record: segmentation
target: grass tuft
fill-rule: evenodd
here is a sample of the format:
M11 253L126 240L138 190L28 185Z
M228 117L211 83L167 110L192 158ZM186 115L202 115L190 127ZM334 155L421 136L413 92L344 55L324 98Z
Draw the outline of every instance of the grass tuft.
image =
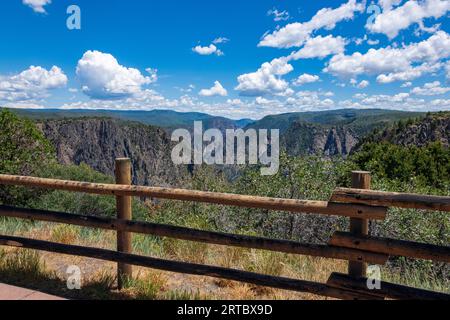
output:
M53 242L56 242L66 244L75 244L79 237L79 228L74 226L68 225L58 225L52 229L50 240Z

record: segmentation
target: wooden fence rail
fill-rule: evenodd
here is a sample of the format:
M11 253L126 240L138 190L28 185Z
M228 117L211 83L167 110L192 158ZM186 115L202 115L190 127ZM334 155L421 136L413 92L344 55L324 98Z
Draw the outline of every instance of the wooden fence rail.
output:
M440 196L424 195L408 193L401 193L354 189L342 188L336 189L331 198L332 201L347 203L362 204L373 206L398 207L403 208L419 209L450 212L450 197L446 196Z
M251 208L257 208L271 210L330 215L335 215L380 220L384 220L387 211L385 207L370 206L354 204L336 203L324 201L317 201L273 198L221 193L208 192L179 189L139 186L116 185L71 181L65 181L32 177L28 177L4 175L0 175L0 184L7 185L34 187L55 190L61 190L102 195L144 197L208 203Z
M144 234L213 244L258 249L288 253L355 261L362 261L377 264L383 264L388 260L388 255L379 253L341 247L312 244L305 244L292 241L271 239L259 237L239 235L199 230L188 228L159 224L101 217L87 216L31 209L23 209L4 206L0 206L0 216L10 217L67 224L101 229Z
M369 236L357 236L343 232L336 232L332 237L328 244L335 246L357 249L388 254L394 256L401 256L419 259L438 261L448 263L450 263L450 247L439 246L435 245L400 240Z
M387 282L381 282L379 289L373 289L369 291L371 294L387 298L405 300L448 300L449 296L446 294L404 286ZM369 279L363 277L357 278L347 275L333 272L327 282L328 285L343 289L367 292L367 283Z
M335 298L348 299L376 299L380 297L356 290L351 290L336 288L323 284L308 281L265 275L233 269L182 262L166 260L124 253L116 251L62 244L38 240L34 240L9 236L0 236L0 245L31 249L57 253L87 257L103 260L125 263L167 271L196 275L200 275L220 278L293 291L306 292Z
M369 290L365 276L366 263L384 265L390 256L401 256L445 262L450 262L450 247L440 246L368 236L366 228L369 220L383 220L386 216L388 207L393 206L434 210L450 211L450 197L441 197L394 193L357 189L336 189L330 201L317 201L273 198L156 187L131 186L129 159L117 159L116 164L116 184L104 184L4 175L0 175L0 185L12 185L114 196L117 200L117 219L113 218L71 214L34 209L27 209L0 205L0 216L74 225L116 231L118 235L117 242L117 251L76 246L10 236L0 235L0 245L25 248L113 261L118 263L118 284L120 288L123 277L132 277L131 265L141 266L174 272L215 277L282 289L313 293L323 296L344 299L450 299L449 295L383 282L381 290ZM175 226L136 221L132 220L130 200L132 196L159 198L184 201L189 201L290 212L330 215L349 217L352 221L350 233L336 232L327 245L308 244L292 241L208 231ZM131 233L136 233L212 244L265 250L343 260L349 261L349 275L333 273L326 284L302 280L284 278L225 268L159 259L132 254L131 245ZM354 186L361 188L370 188L370 177L368 173L354 172Z

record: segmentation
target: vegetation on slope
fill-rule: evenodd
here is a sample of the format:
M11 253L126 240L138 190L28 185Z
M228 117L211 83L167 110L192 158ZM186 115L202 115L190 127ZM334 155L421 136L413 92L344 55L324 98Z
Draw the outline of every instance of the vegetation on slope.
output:
M306 112L290 113L268 116L254 123L248 125L248 127L260 129L280 129L281 134L287 131L291 124L295 122L301 122L319 125L325 127L345 127L353 130L359 135L363 135L367 134L376 128L382 128L401 119L406 119L414 117L420 117L424 114L420 113L374 109L362 110L356 109L343 109L339 110L335 110L316 112Z
M102 183L114 183L114 178L95 171L85 164L75 165L62 165L57 163L53 147L50 143L36 127L34 123L26 119L21 119L7 110L1 110L0 115L0 142L2 146L0 150L0 173L5 174L37 176L38 177ZM111 216L115 214L115 199L96 195L60 191L42 190L20 187L0 186L0 203L24 207L36 208L82 214ZM142 202L135 200L133 204L136 218L145 216L146 208Z
M404 147L389 143L371 141L349 159L335 158L322 158L313 156L291 157L282 153L279 173L272 177L261 176L257 167L246 167L234 181L230 182L215 168L203 166L194 171L192 178L186 187L193 189L289 198L327 200L336 186L349 186L350 172L355 169L371 169L374 177L373 188L381 190L426 193L450 195L448 184L448 149L437 144L421 147ZM133 208L135 219L213 230L297 240L304 242L324 243L335 230L347 229L347 219L304 214L296 215L278 212L171 201L144 204L136 200ZM160 257L221 265L253 271L324 281L330 270L345 268L345 264L330 263L327 268L323 268L324 261L316 259L305 259L288 255L269 253L257 250L225 249L198 243L149 236L135 235L133 244L136 252ZM443 245L450 243L450 218L447 213L435 212L424 213L420 210L392 209L386 221L371 224L371 234ZM84 214L114 215L114 199L54 191L22 196L19 192L12 196L0 198L0 202L38 208ZM55 241L111 247L114 233L44 223L19 221L15 219L0 219L0 233L40 236ZM411 285L449 291L449 265L420 261L394 258L383 270L383 278ZM67 166L56 164L51 151L45 151L45 160L38 161L36 167L27 174L73 180L111 182L112 178L94 171L85 165ZM1 116L11 120L19 128L31 124L3 110ZM9 168L23 168L28 158L16 157ZM37 133L33 130L23 136L24 141L32 140ZM1 139L7 141L16 137L7 131ZM3 173L22 173L20 170L9 172L5 166ZM26 154L28 146L37 146L33 143L22 146ZM40 144L47 145L44 139ZM39 142L43 137L37 135Z
M410 183L422 187L431 187L437 190L450 190L450 150L438 142L431 143L423 147L409 146L404 147L384 141L364 144L359 151L352 156L352 161L357 164L360 168L372 172L377 178L390 180L394 184L396 183L400 185Z
M53 149L50 143L44 137L40 131L36 128L34 123L28 120L22 120L8 111L1 111L0 116L0 173L23 175L31 175L35 173L41 165L53 158ZM33 192L27 191L23 188L17 187L7 187L3 186L0 189L0 201L12 202L20 204L24 203L34 196Z
M264 118L249 125L248 128L263 129L279 129L281 134L280 144L285 148L289 155L294 156L301 156L314 154L327 156L348 155L361 139L373 130L383 128L391 125L400 119L408 119L416 117L420 117L424 114L418 113L372 109L366 110L344 109L342 110L336 110L317 112L307 112L291 113L276 115L271 115Z

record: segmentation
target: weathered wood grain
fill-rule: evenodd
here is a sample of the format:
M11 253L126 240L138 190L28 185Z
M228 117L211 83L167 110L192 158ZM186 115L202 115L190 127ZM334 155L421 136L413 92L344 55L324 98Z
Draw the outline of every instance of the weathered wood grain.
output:
M345 260L364 261L377 264L383 264L388 260L388 255L346 248L323 245L305 244L293 241L270 239L259 237L232 234L217 232L205 231L182 227L167 225L144 222L120 220L111 218L78 215L34 209L23 209L0 205L0 216L10 217L75 225L87 227L130 232L157 236L174 238L184 240L215 244L258 249L281 252Z
M166 260L107 250L103 249L83 247L78 246L61 244L38 240L34 240L16 237L0 235L0 245L31 249L63 254L87 257L103 260L118 262L167 271L187 274L207 276L231 280L282 289L301 292L306 292L323 296L344 299L368 299L377 300L382 299L378 296L364 293L355 292L351 290L337 288L322 284L309 281L286 278L260 274L227 268Z
M139 186L131 186L70 181L64 181L60 180L18 176L4 175L0 175L0 184L9 185L16 185L49 189L88 193L103 195L147 197L187 201L191 201L252 208L259 208L271 210L343 216L371 219L383 220L385 218L387 209L383 207L377 207L362 205L356 205L323 201L319 201L273 198L244 195L221 193L208 192L179 189L155 187Z
M334 191L330 201L346 203L362 204L376 206L395 207L430 210L443 211L450 212L450 197L446 196L439 196L404 193L387 192L355 189L339 188Z
M420 259L438 261L450 263L450 247L446 246L440 246L422 243L377 237L365 236L359 236L343 232L336 232L330 240L329 244L335 246L357 249L387 254L394 256L401 256Z
M355 278L345 274L336 273L332 273L327 282L328 285L338 288L357 291L358 292L376 295L388 298L402 300L450 300L450 295L442 293L409 287L397 284L381 281L379 289L368 290L367 283L368 279L363 277L359 278Z

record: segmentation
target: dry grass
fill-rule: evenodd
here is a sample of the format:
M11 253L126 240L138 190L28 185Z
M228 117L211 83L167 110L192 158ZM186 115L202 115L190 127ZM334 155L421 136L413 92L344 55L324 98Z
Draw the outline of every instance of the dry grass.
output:
M238 300L265 299L288 300L325 299L312 294L287 291L246 284L227 280L157 271L150 269L134 267L133 279L127 281L124 290L117 292L115 274L116 264L93 259L16 249L0 250L0 279L8 283L41 290L52 294L79 299L187 299L191 300L206 299ZM332 272L346 272L347 265L345 261L286 254L267 251L220 246L169 239L158 239L141 236L136 236L134 245L135 253L182 261L220 266L273 275L307 280L324 283ZM93 231L85 228L43 223L31 228L13 232L21 236L64 243L112 249L115 247L115 233L110 231ZM79 291L69 291L66 286L66 270L69 265L76 265L81 268L83 289ZM401 283L406 280L399 275L389 274L386 278ZM430 283L439 290L446 289ZM421 280L412 278L411 282Z
M79 228L69 225L57 225L59 226L55 226L51 231L50 241L55 242L66 244L71 244L75 243L78 239L79 233Z

